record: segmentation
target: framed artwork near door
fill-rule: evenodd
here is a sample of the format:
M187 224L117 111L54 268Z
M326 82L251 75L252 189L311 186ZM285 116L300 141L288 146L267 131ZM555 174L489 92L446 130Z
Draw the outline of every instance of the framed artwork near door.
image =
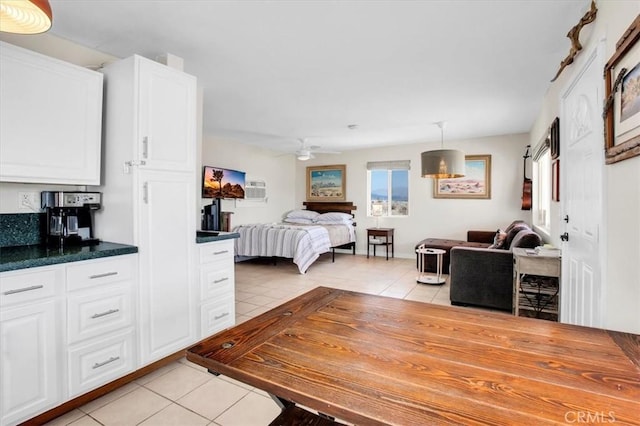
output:
M560 126L559 119L557 116L550 127L549 135L550 139L550 151L552 159L557 159L560 154Z
M491 155L465 155L465 176L460 178L440 179L434 179L433 198L448 198L471 199L491 199Z
M307 184L306 201L312 201L328 202L333 201L346 201L346 165L331 165L329 166L311 166L307 167L306 184Z
M607 165L640 155L640 42L640 14L617 43L615 52L605 66L605 104L603 114L605 121L605 161Z
M560 159L555 159L552 164L552 200L557 202L560 201L559 185L560 175Z

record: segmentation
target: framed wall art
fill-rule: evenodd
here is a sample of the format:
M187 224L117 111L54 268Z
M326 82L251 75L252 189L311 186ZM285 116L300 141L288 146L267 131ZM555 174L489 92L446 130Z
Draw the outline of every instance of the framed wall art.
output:
M605 132L605 161L607 165L640 155L640 42L640 14L617 43L615 52L605 66L605 104L603 113Z
M560 160L558 159L553 161L552 166L552 200L557 202L560 201L560 191L559 193L560 186Z
M330 165L328 166L311 166L307 167L306 179L307 187L306 200L319 202L346 201L346 165Z
M550 140L550 153L552 159L557 159L560 154L560 124L559 119L560 118L556 117L551 125L549 134Z
M446 179L434 179L434 183L433 198L440 198L477 199L491 199L491 155L467 155L465 158L465 177Z

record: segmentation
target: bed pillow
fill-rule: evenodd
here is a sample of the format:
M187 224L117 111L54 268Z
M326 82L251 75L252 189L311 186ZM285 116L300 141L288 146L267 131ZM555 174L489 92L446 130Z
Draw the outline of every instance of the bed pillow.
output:
M315 222L321 224L330 224L335 223L339 224L344 223L352 223L353 219L352 215L346 213L336 212L329 212L320 214L315 218Z
M282 222L294 224L299 224L310 225L315 224L314 220L310 219L300 218L285 218Z
M317 212L309 210L292 210L285 215L285 218L290 219L308 219L312 220L317 218L320 214Z

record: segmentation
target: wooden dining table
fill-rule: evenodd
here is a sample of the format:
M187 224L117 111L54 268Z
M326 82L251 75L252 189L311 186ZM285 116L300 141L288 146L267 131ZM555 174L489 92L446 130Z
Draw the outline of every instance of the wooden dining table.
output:
M187 350L187 359L217 374L222 374L263 390L292 406L297 405L349 423L361 425L503 424L518 425L607 423L620 424L640 424L640 335L565 324L461 307L452 307L372 295L325 287L318 287L263 314L203 340Z

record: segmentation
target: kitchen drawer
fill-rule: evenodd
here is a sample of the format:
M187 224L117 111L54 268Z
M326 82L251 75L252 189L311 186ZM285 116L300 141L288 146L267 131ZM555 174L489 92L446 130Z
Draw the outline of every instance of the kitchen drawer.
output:
M234 249L234 240L228 239L230 240L225 240L201 244L199 245L200 257L200 262L201 264L223 260L227 260L233 263Z
M214 334L222 330L235 325L235 311L234 296L227 296L217 300L201 305L201 338L203 338Z
M111 286L107 289L95 289L90 291L74 293L67 298L67 317L68 343L73 343L133 325L133 297L131 287L127 285Z
M69 383L69 398L75 397L125 375L135 369L134 335L133 330L129 329L121 333L114 334L106 338L96 339L86 344L72 346L68 351Z
M226 262L217 262L201 267L200 276L200 295L202 302L216 296L223 295L234 294L235 267L234 263L225 261Z
M125 255L111 257L104 259L86 261L70 264L67 268L67 290L70 291L126 280L133 278L134 274L135 261L136 255Z
M63 288L64 276L64 269L61 267L48 267L23 270L16 272L7 272L0 274L0 306L4 306L19 303L55 296L61 292Z

